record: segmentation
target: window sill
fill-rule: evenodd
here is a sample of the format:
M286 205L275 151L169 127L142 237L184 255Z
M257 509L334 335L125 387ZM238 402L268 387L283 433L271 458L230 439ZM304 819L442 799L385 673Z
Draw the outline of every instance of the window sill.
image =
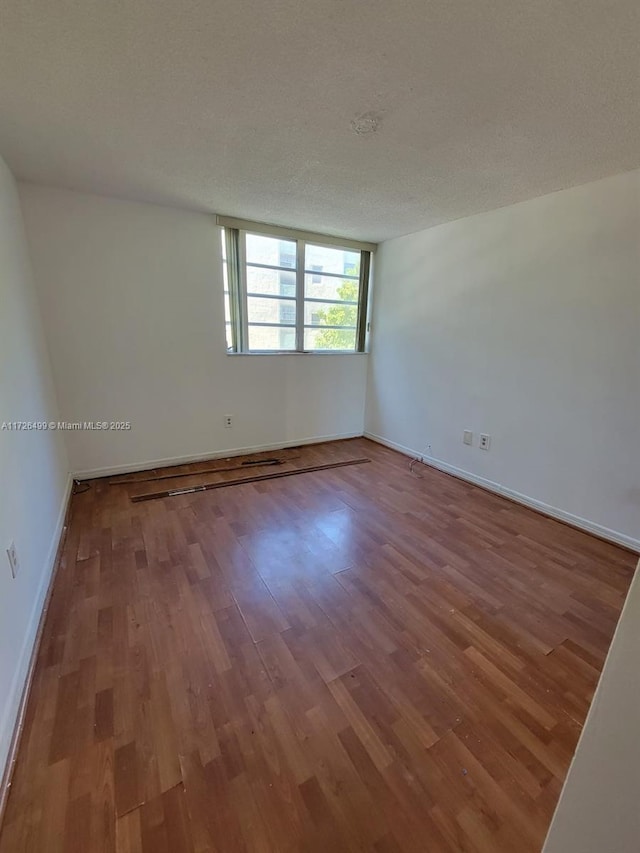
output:
M251 352L226 352L226 355L232 357L248 357L296 356L366 356L369 352L357 352L349 350L319 351L273 351Z

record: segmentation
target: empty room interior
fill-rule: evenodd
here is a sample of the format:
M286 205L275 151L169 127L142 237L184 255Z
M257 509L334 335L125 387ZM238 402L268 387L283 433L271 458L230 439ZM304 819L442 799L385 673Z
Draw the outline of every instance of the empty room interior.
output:
M640 9L634 0L428 0L421 2L233 0L1 0L0 25L0 853L638 853L640 846L640 548L640 199Z

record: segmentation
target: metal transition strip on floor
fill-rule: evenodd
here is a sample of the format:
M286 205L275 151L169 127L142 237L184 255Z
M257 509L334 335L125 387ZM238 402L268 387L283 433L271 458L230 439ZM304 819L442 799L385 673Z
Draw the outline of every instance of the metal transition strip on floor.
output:
M304 467L286 471L282 471L225 481L209 483L172 490L171 489L147 494L136 495L131 497L131 502L138 502L182 495L239 485L246 483L252 483L301 474L367 463L372 461L368 458L358 458L333 463Z

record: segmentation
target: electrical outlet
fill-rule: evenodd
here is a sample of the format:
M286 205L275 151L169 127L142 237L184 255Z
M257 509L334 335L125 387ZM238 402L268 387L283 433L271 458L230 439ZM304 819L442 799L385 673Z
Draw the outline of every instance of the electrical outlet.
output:
M486 450L488 451L490 449L491 439L490 435L486 434L480 434L480 438L479 445L480 449Z
M463 444L471 446L473 442L473 435L472 431L468 430L464 430L463 435Z
M7 549L7 554L11 572L13 578L17 577L20 567L20 565L14 541L13 543L12 541Z
M231 415L225 415L224 418L224 424L225 428L232 428L233 424L233 416Z

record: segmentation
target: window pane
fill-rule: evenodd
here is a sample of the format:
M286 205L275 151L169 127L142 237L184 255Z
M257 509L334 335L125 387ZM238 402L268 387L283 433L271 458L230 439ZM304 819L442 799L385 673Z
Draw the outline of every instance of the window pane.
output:
M246 234L246 263L254 263L285 267L292 269L296 269L296 242L254 234Z
M333 300L344 300L357 302L359 293L359 281L352 279L343 279L326 276L320 276L309 274L305 274L305 296L308 298L315 298Z
M307 350L355 350L356 346L356 330L345 330L316 328L314 329L305 329L304 336L304 348Z
M329 247L307 244L305 248L305 270L316 273L320 271L333 274L353 276L358 277L360 272L360 252Z
M295 350L295 328L289 328L262 326L255 326L249 325L248 331L249 337L249 350Z
M231 322L231 315L230 298L228 278L228 270L226 250L226 238L225 229L220 230L223 267L224 310L225 318L225 334L227 351L233 351L234 347L233 332Z
M251 292L293 297L296 296L296 272L272 270L247 265L246 271L247 281L247 292Z
M248 323L284 324L295 325L296 317L296 304L294 300L284 300L268 298L252 297L247 297Z
M228 291L224 291L224 304L225 324L226 344L227 350L233 351L235 348L234 338L231 320L231 316L230 295Z
M323 326L346 326L355 327L357 323L357 317L358 309L357 305L316 302L305 302L304 311L304 321L305 325Z

